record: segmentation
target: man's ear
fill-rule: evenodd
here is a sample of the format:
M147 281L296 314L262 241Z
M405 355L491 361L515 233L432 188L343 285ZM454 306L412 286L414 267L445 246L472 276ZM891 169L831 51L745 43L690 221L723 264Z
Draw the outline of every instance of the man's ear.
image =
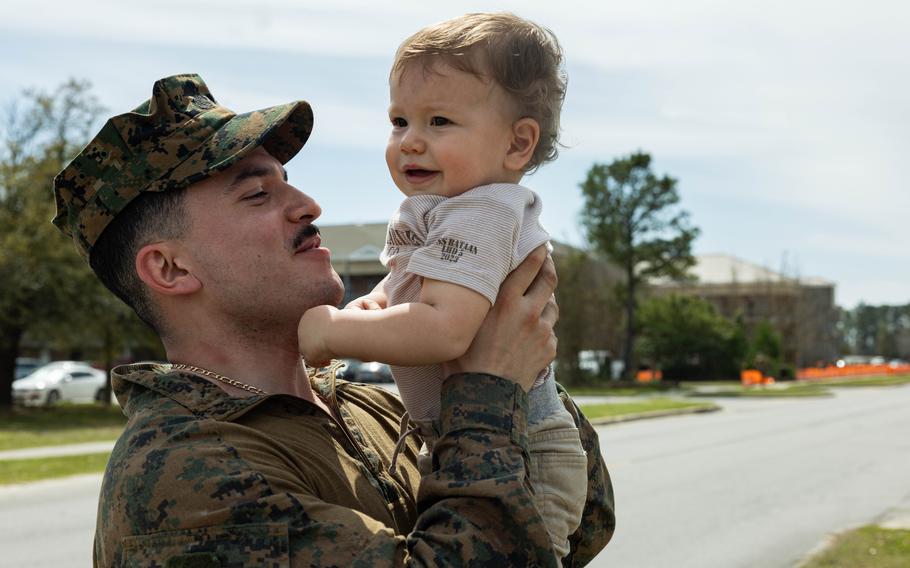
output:
M531 159L539 141L540 137L540 127L538 122L532 118L526 117L518 120L512 125L511 140L510 146L504 162L504 166L507 170L514 171L523 171Z
M172 296L191 294L201 289L202 284L192 272L188 270L185 264L177 254L179 250L172 242L165 241L146 245L139 250L135 260L136 268L139 278L152 290L160 294Z

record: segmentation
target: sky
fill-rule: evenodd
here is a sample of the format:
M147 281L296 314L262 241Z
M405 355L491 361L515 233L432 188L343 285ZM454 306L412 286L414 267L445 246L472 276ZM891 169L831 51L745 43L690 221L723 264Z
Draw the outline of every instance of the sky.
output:
M178 73L199 72L220 104L241 112L304 98L314 108L315 128L307 147L287 166L291 181L322 204L324 224L386 222L402 198L390 180L383 157L388 133L388 69L399 42L421 27L468 12L508 10L552 29L564 47L569 84L562 117L562 150L558 159L523 181L544 199L543 222L555 239L581 247L586 241L578 220L583 201L579 187L592 163L606 163L640 149L652 154L654 172L677 178L681 204L701 231L693 252L730 254L795 277L819 277L835 283L838 305L910 303L910 251L905 238L910 208L910 188L899 168L910 148L910 4L896 0L739 0L659 0L576 2L430 2L403 0L388 4L369 1L219 0L135 2L131 0L33 1L0 3L0 105L5 109L28 88L51 90L71 77L88 80L110 116L128 111L150 96L154 80Z

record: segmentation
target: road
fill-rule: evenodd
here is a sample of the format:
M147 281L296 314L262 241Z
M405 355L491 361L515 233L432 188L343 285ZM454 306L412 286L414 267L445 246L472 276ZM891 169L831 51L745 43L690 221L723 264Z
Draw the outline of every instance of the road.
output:
M92 566L92 543L101 475L83 475L59 480L51 480L28 484L0 487L0 568L84 568Z
M591 565L627 568L789 567L831 532L873 521L886 510L910 497L910 390L910 386L878 389L839 389L835 398L820 399L720 400L723 412L633 422L597 428L615 484L619 526L612 543ZM0 488L0 567L91 567L91 543L100 476L82 476L71 479Z
M883 512L910 497L910 385L890 388L837 389L835 399L723 399L723 412L618 424L598 430L614 483L618 520L615 538L591 565L600 567L763 568L790 567L830 533L874 521Z

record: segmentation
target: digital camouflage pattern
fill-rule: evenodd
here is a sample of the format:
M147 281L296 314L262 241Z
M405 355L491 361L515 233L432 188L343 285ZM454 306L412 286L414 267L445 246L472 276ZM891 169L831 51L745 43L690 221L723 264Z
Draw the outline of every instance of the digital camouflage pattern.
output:
M527 480L527 395L513 382L478 374L451 376L444 385L440 437L432 457L435 471L421 479L417 469L418 437L406 439L394 475L389 469L404 410L398 398L379 388L326 379L313 380L314 391L328 401L338 416L334 419L310 402L284 394L233 398L208 380L164 366L141 364L114 369L113 387L130 421L114 448L102 485L94 549L96 566L165 567L472 565L481 566L553 566L557 563ZM594 431L571 401L565 400L579 423L590 466L588 499L580 530L570 538L573 548L564 565L584 565L610 540L614 526L612 489Z
M309 103L298 101L238 115L217 103L200 76L193 74L166 77L154 83L152 97L130 112L111 118L94 138L53 181L58 213L52 222L72 239L81 255L88 260L93 245L116 214L141 193L166 191L184 188L234 164L258 146L262 146L283 164L290 160L304 145L312 130L313 116Z

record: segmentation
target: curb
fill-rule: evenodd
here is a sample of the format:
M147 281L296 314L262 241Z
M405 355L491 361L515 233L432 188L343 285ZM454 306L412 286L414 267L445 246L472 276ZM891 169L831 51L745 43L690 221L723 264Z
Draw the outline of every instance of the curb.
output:
M0 451L0 461L4 461L28 459L61 457L99 453L107 452L111 452L115 444L115 440L110 441L82 443L78 444L70 444L55 446L44 446L14 450Z
M875 524L885 529L910 530L910 499L906 499L904 503L888 510L880 517L876 520Z
M675 416L706 413L720 411L721 407L715 404L710 404L697 407L658 410L621 415L613 417L607 417L592 419L588 421L593 425L606 425L639 420Z
M887 510L867 524L855 524L827 534L813 547L802 556L794 566L800 568L806 565L829 548L838 536L866 526L877 526L883 529L894 530L910 530L910 497L906 497L902 503Z

